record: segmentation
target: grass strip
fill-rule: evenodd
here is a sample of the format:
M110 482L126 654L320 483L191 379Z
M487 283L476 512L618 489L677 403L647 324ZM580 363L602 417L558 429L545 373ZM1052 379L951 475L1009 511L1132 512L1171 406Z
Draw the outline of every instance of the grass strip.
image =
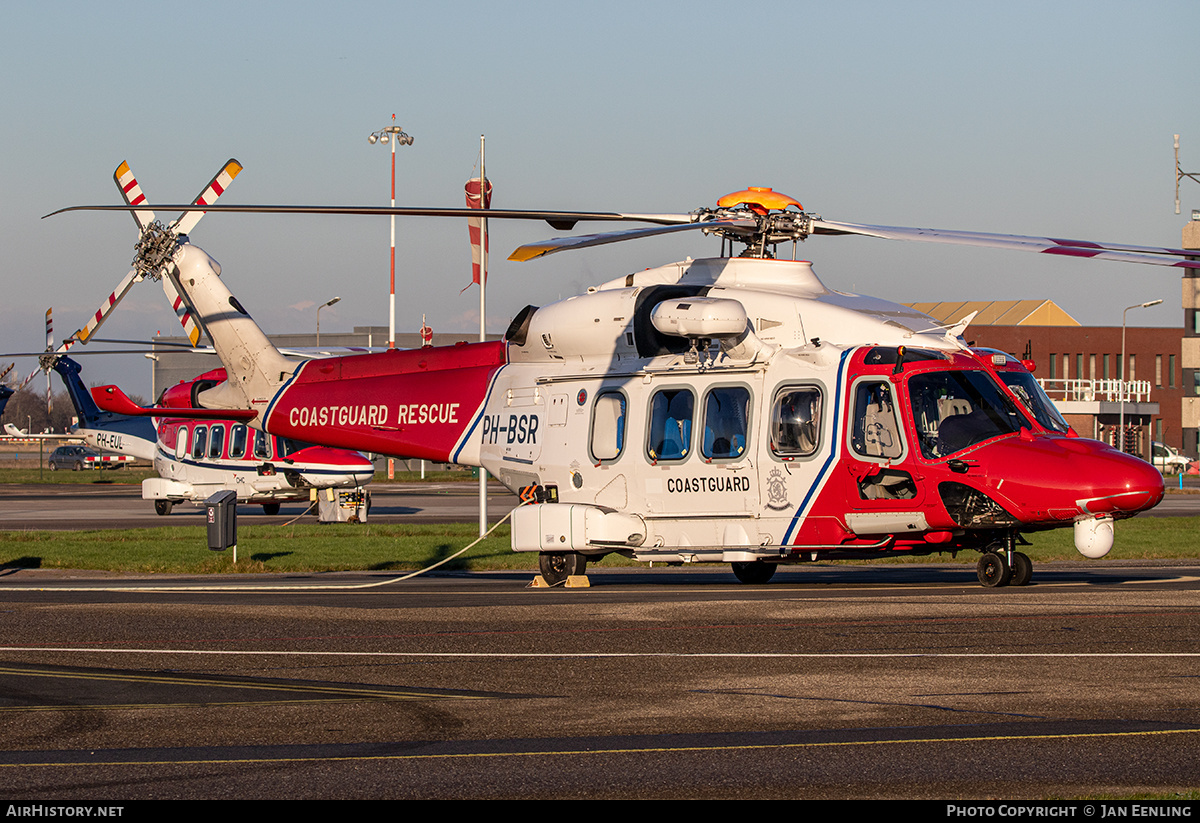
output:
M51 531L0 531L0 567L99 570L133 573L160 573L307 572L421 569L459 550L478 536L476 524L311 524L238 526L238 565L233 566L231 552L209 552L204 526L177 526L127 530ZM1200 517L1142 518L1118 522L1116 545L1107 560L1197 558L1200 554L1197 537L1200 533ZM507 524L466 554L442 568L461 570L533 570L538 562L536 554L511 552ZM1035 562L1070 560L1089 562L1074 550L1071 528L1029 535L1031 546L1021 547ZM951 562L949 553L928 556L890 559L882 562ZM637 565L617 555L609 555L602 565ZM979 556L974 552L961 552L956 561L973 564Z

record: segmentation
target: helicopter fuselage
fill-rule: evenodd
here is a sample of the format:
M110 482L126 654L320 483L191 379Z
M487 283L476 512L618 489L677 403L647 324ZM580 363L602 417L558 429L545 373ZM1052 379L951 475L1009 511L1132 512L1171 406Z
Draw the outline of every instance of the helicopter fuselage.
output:
M336 446L482 466L512 490L540 503L514 512L513 547L518 550L596 556L615 551L646 560L747 564L967 550L1012 552L1018 533L1073 525L1081 552L1100 557L1111 543L1111 522L1154 506L1164 494L1162 477L1151 465L1071 432L1019 362L1000 354L975 352L920 312L886 301L828 290L806 262L724 258L684 262L633 274L558 303L520 313L503 341L334 358L302 364L270 400L260 425L279 435Z

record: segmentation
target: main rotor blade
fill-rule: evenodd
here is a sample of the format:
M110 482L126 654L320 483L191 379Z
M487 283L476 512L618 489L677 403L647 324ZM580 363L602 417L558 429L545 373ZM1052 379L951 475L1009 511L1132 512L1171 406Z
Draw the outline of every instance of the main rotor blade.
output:
M569 228L580 221L628 221L670 225L692 223L694 218L689 214L648 214L498 209L440 208L371 206L237 205L214 205L205 207L204 212L251 213L258 214L306 214L438 217L544 220L556 228ZM43 218L73 211L136 211L132 206L108 205L83 205L63 208L47 214ZM169 204L155 206L161 211L194 209L194 204Z
M182 343L169 341L158 338L142 339L143 340L129 339L91 338L91 343L119 344L130 345L138 345L150 347L179 348L189 351L193 351L197 348L188 343ZM147 348L139 351L148 352L152 351L151 348ZM87 352L78 352L79 355Z
M607 244L638 238L691 230L711 230L721 228L755 228L756 223L751 220L724 219L681 225L651 227L578 236L542 241L521 246L512 253L508 259L514 261L527 261L561 251Z
M1173 267L1200 268L1195 258L1200 257L1200 251L1160 247L1143 246L1041 237L919 228L882 226L823 220L813 220L813 234L852 234L890 239L1009 249L1064 256L1111 260ZM1194 258L1191 260L1180 260L1172 258Z
M153 351L148 348L132 349L84 350L69 353L71 357L105 355L130 355L135 354L144 355ZM0 358L15 357L41 357L67 355L62 351L48 352L43 350L30 352L14 352L0 353ZM35 376L42 370L40 366L31 376ZM197 351L187 347L187 351Z

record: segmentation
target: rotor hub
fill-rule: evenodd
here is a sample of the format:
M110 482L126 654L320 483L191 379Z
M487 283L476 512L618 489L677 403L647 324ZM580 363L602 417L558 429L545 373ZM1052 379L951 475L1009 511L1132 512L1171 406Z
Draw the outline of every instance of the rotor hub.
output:
M154 221L145 227L135 247L135 257L132 264L141 277L149 276L154 279L158 279L178 248L178 235L158 221Z
M821 217L804 212L801 203L795 199L766 187L750 187L744 190L726 195L718 199L716 209L701 209L693 213L696 221L724 221L728 224L705 230L746 245L742 257L770 258L774 256L774 247L780 243L802 241L812 233L812 221Z

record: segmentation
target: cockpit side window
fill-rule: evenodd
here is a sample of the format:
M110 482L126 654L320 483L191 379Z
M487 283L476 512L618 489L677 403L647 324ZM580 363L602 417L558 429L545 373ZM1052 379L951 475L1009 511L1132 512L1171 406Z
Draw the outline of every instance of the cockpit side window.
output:
M656 391L651 401L649 435L647 443L647 455L654 461L684 460L690 452L691 429L694 416L695 397L690 390L683 389Z
M853 450L859 455L870 458L897 459L903 454L903 448L891 384L885 380L859 382L855 389L852 437L851 441Z
M1025 371L1018 372L1005 370L998 372L1001 378L1026 406L1040 424L1049 431L1067 432L1070 427L1033 376Z
M908 385L913 415L922 454L929 459L944 458L991 438L1016 432L1030 424L1014 404L984 371L942 371L913 375Z
M798 457L809 456L815 453L819 445L822 404L822 394L818 387L788 387L779 392L772 407L771 432L771 446L773 453L782 457Z
M257 459L271 459L272 455L270 436L260 430L256 430L254 440L254 457Z

